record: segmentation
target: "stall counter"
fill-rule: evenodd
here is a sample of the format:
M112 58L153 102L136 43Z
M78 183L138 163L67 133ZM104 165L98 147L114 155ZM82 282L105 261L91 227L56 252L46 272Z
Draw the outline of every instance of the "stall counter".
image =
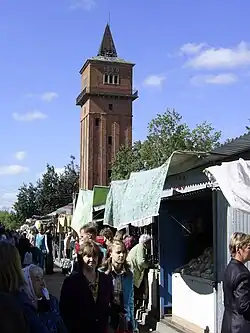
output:
M172 276L172 321L173 321L198 333L203 333L205 329L209 328L208 332L212 333L216 333L215 326L216 328L216 294L213 281L193 276L180 274L175 272Z

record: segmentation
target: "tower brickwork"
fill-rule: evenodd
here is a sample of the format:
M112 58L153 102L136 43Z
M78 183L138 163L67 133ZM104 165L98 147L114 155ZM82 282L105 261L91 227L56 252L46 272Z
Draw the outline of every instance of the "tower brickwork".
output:
M81 77L81 92L76 100L76 104L81 107L80 120L80 187L84 189L92 189L94 185L108 185L110 181L112 161L121 145L132 145L132 103L138 96L138 92L133 90L133 70L134 64L126 61L118 57L110 29L107 24L97 56L87 60L80 71Z

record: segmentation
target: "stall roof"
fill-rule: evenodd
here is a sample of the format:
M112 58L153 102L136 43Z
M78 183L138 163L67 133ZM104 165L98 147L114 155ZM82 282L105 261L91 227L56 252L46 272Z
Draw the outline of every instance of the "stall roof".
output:
M231 140L212 151L213 154L215 154L227 156L236 155L242 152L246 151L250 149L250 133L248 133Z
M231 156L237 155L243 152L250 150L250 132L249 134L245 134L232 140L231 141L221 145L212 151L207 153L203 152L197 152L177 151L172 154L171 163L169 169L168 176L175 175L195 168L201 166L211 163L221 161Z

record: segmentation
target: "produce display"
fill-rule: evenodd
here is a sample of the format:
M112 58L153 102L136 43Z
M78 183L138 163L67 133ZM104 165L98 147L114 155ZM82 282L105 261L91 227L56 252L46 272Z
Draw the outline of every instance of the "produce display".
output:
M183 266L176 269L174 273L179 273L183 274L188 275L199 277L206 279L212 280L214 277L214 272L213 255L213 251L212 247L206 248L202 255L195 259L193 259L187 264Z

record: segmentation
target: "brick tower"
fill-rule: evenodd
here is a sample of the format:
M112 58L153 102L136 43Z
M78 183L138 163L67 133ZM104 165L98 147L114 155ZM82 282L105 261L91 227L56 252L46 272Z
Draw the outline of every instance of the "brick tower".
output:
M94 185L108 185L110 181L111 171L111 163L121 145L132 145L132 102L138 98L138 91L133 91L132 83L133 81L133 70L134 64L126 61L118 57L110 29L109 25L107 24L97 56L87 60L80 71L81 77L81 92L76 100L76 105L81 106L80 125L80 187L84 189L92 189Z

